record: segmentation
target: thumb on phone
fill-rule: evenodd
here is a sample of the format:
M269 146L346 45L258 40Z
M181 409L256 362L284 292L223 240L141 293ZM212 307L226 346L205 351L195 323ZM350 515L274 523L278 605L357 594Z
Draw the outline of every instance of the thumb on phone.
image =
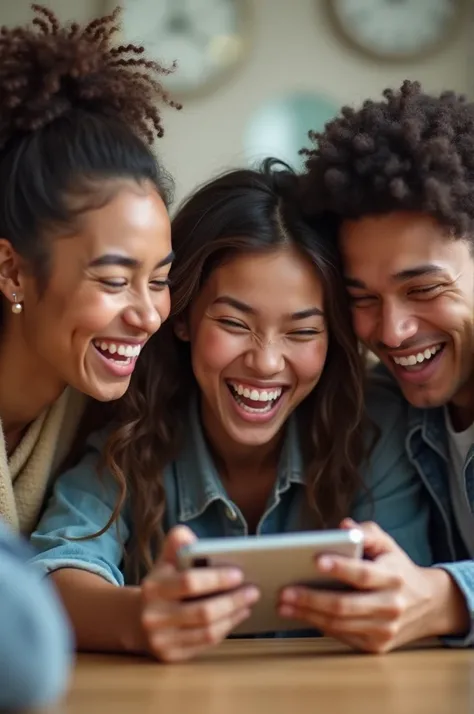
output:
M169 531L165 539L162 552L158 563L165 563L174 566L177 564L177 553L181 547L194 543L198 539L189 527L180 525L181 526L176 526Z

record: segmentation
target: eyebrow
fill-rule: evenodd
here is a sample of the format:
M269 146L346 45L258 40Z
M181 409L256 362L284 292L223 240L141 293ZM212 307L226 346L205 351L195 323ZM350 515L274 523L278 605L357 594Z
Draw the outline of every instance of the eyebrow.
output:
M140 265L140 261L131 257L118 254L105 254L90 262L88 267L92 267L117 266L129 268L136 268ZM173 250L169 254L155 265L154 269L160 268L171 263L175 256Z
M392 279L398 282L403 282L415 278L417 278L429 275L439 275L444 274L445 271L439 266L432 264L427 264L403 270L393 275ZM358 279L347 276L344 279L347 287L366 289L367 285L362 281Z
M213 304L222 304L230 306L244 313L248 314L255 315L256 311L252 307L247 304L229 296L221 296L216 299ZM312 307L289 315L290 320L302 320L314 316L324 316L324 312L320 308Z

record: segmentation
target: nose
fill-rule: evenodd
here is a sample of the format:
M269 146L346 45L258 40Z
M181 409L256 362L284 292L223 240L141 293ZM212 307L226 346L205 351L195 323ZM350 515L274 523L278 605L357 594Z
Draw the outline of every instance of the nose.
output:
M256 344L250 349L247 352L244 359L245 366L255 374L263 378L267 378L280 373L284 370L285 364L285 358L280 346L277 344L269 341L265 343Z
M412 315L404 305L390 302L385 302L380 312L378 331L378 338L380 342L387 347L392 348L397 348L403 345L405 341L415 336L418 330L418 322L415 316Z
M150 298L150 296L144 296L131 305L127 307L123 314L123 319L128 325L149 335L151 335L159 329L169 314L169 297L162 301L167 304L160 305L160 309Z

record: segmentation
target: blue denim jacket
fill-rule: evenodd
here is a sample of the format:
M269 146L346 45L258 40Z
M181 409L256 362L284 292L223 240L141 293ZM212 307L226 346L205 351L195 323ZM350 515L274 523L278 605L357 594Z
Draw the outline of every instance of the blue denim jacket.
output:
M471 616L471 627L465 637L449 638L445 641L452 646L474 646L474 561L469 559L457 527L452 505L449 486L449 465L448 436L446 430L443 408L420 410L408 406L406 449L409 460L416 469L432 501L432 516L430 526L430 539L436 564L450 573L463 593ZM466 488L471 507L474 512L474 445L469 451L464 467Z
M133 528L128 506L123 507L118 523L97 538L83 541L72 541L68 538L89 535L103 528L110 516L117 497L117 487L110 473L97 475L97 465L105 438L105 433L96 433L90 438L86 453L78 465L61 475L57 481L51 498L31 541L37 552L34 562L46 573L65 567L76 567L92 572L119 586L124 584L122 543L127 541ZM380 438L362 472L370 493L362 491L355 501L351 514L356 520L374 519L399 542L402 548L420 565L431 565L432 555L428 539L429 505L425 491L415 471L408 462L404 446L405 404L391 384L381 381L372 384L367 393L368 414L380 429ZM200 537L245 535L248 531L243 515L226 493L204 439L197 404L193 402L185 443L177 458L167 466L163 475L166 498L165 531L177 524L186 524ZM258 535L311 529L312 525L305 515L305 480L295 420L289 419L274 488L257 529Z

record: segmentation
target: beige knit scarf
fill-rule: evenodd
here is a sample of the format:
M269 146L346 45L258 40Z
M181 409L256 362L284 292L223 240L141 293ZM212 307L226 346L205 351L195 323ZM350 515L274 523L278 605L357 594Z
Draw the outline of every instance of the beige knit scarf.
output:
M13 454L8 459L3 431L0 432L0 516L10 524L12 528L28 536L36 525L51 478L71 447L85 404L85 397L68 387L57 401L43 412L30 426Z

